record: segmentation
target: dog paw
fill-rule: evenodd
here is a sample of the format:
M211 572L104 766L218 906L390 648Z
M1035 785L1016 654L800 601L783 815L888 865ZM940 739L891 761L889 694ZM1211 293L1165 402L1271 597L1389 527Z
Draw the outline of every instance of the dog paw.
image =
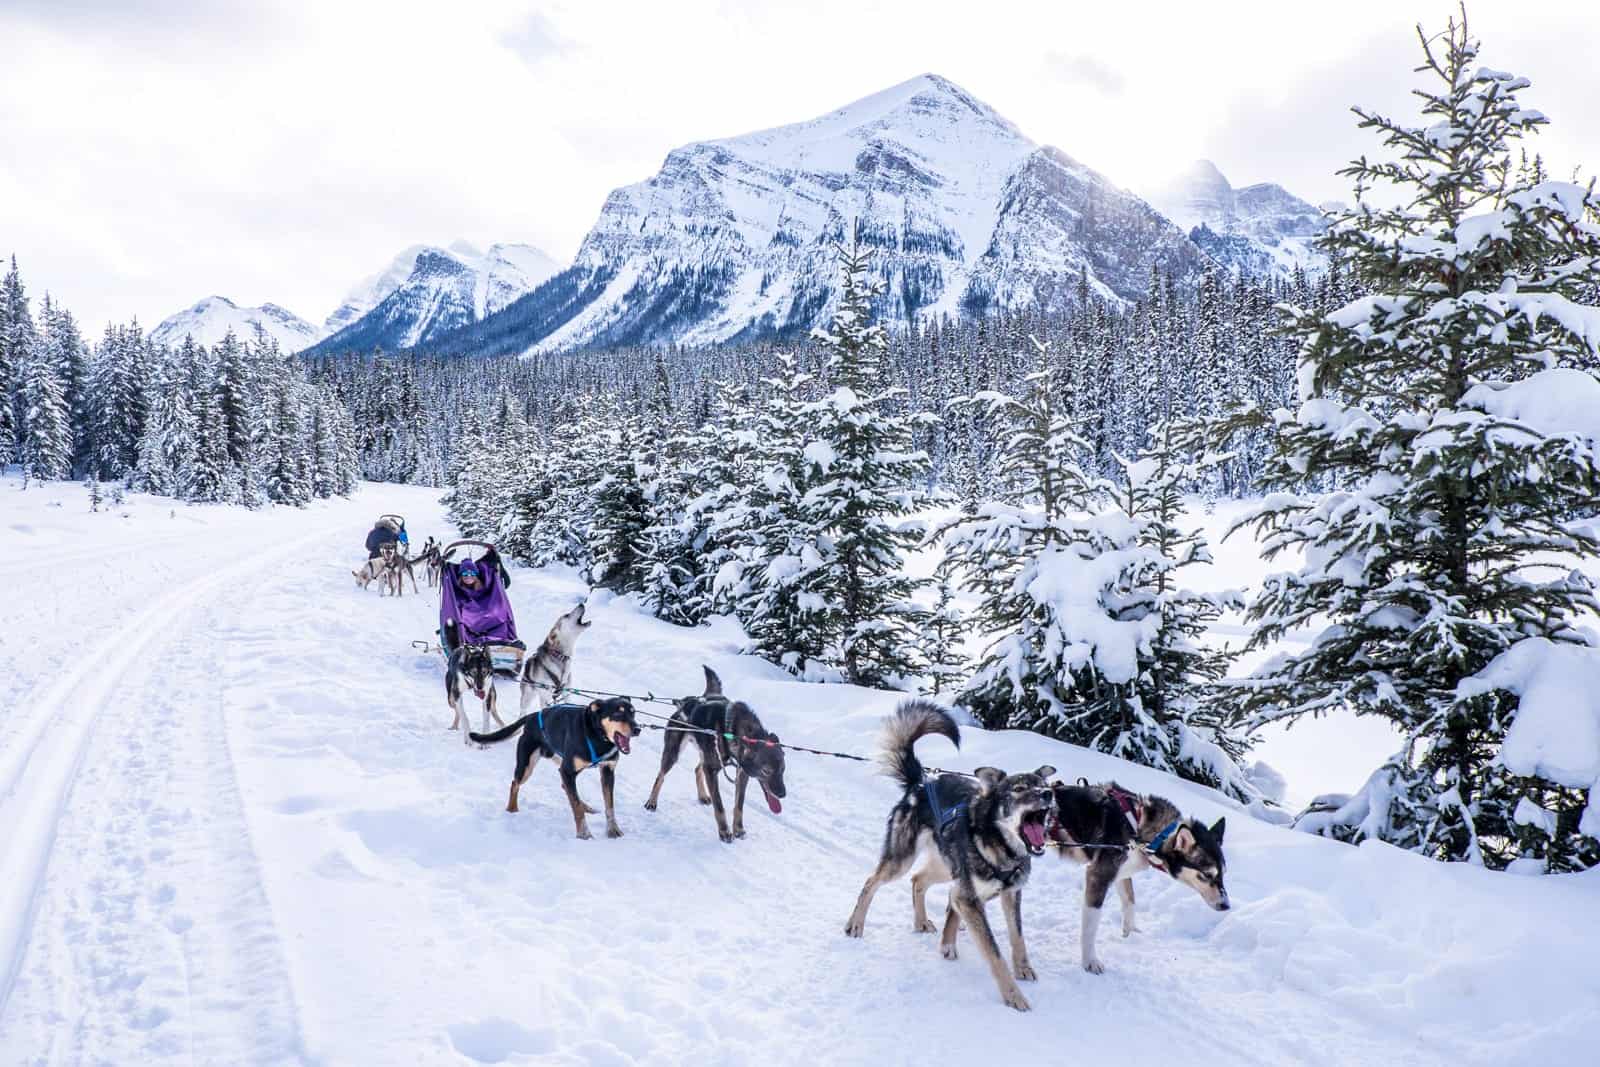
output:
M594 835L586 828L584 829L580 829L576 834L577 839L582 840L592 840Z
M734 835L728 831L719 831L719 838L724 843L732 843L734 839Z
M1086 972L1097 975L1103 974L1105 969L1104 964L1097 958L1091 958L1083 961L1083 968Z
M653 812L657 810L657 804L653 801L646 801L643 806L645 810Z
M944 959L953 961L959 958L956 946L953 944L941 944L941 955Z
M1038 981L1037 975L1029 962L1025 960L1015 963L1013 968L1015 976L1019 981Z
M700 804L706 806L711 806L711 799L707 796L702 796L698 798Z
M735 828L732 833L734 838L741 839L745 838L746 834L745 830L742 828Z
M1007 1006L1021 1012L1031 1011L1031 1005L1019 989L1013 988L1004 993L1003 999Z
M864 931L864 922L853 920L847 923L844 931L847 937L858 938L863 937Z
M624 835L622 830L617 825L612 825L607 827L607 837L613 839L620 838Z
M1127 938L1136 933L1142 933L1142 928L1135 925L1124 925L1122 928L1122 937Z
M924 919L914 923L914 932L919 933L938 933L938 927L929 920Z

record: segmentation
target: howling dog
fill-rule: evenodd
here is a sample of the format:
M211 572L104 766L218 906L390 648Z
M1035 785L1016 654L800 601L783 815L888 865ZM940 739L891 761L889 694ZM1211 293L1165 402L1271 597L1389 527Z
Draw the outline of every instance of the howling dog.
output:
M743 810L748 781L753 778L759 783L772 814L781 813L781 799L786 795L784 750L776 745L778 734L767 732L753 710L744 702L732 701L724 694L721 679L712 669L705 665L706 688L701 696L684 698L669 721L664 741L659 773L645 808L655 812L664 779L677 761L684 742L692 737L699 747L699 762L694 776L700 802L712 807L720 839L726 843L744 837ZM731 762L737 769L732 827L727 824L719 788L722 768ZM693 727L694 731L673 728L674 724Z
M592 623L586 620L586 605L582 602L558 618L538 650L525 660L520 676L520 710L526 713L536 701L541 708L553 703L571 678L571 661L576 641Z
M903 796L889 814L881 860L864 885L844 932L851 937L862 937L866 915L878 887L901 876L921 859L912 881L915 931L932 933L937 928L927 919L925 899L928 886L952 881L941 940L941 954L955 960L957 934L963 920L989 966L1005 1004L1022 1012L1031 1009L1016 980L1036 980L1023 939L1020 896L1031 869L1031 857L1043 853L1055 801L1049 783L1054 767L1009 775L993 767L978 767L973 778L948 774L927 780L912 747L918 738L933 733L943 734L959 748L959 727L945 710L924 700L909 700L887 722L882 755L889 773L903 786ZM986 905L995 896L1001 897L1012 953L1012 967L1007 970L987 918Z
M1136 931L1132 875L1152 866L1195 890L1214 910L1227 911L1230 905L1224 882L1225 864L1222 848L1225 818L1208 827L1193 819L1184 819L1176 807L1163 797L1134 795L1114 784L1068 786L1058 781L1051 784L1057 810L1049 832L1064 859L1087 865L1080 940L1082 967L1090 973L1101 974L1105 969L1096 952L1096 940L1103 904L1111 886L1115 883L1122 901L1122 934L1126 938Z
M572 809L578 839L592 839L585 816L595 812L579 798L576 788L577 774L591 766L600 766L608 838L624 836L615 819L614 802L615 767L619 757L629 753L632 739L640 732L631 703L626 698L612 698L583 705L557 705L534 712L493 733L471 733L470 739L484 745L498 743L521 731L506 811L517 813L519 792L541 757L558 759L561 784Z
M462 729L464 742L470 743L468 732L470 718L464 708L465 688L470 688L482 703L482 729L487 732L491 714L497 724L506 725L498 714L492 655L484 645L464 645L455 649L449 657L445 681L447 699L454 716L449 730Z

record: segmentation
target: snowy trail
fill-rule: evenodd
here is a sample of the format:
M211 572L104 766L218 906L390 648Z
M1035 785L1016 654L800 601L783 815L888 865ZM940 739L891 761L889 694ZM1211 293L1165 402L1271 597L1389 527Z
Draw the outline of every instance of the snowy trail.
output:
M969 730L960 753L930 739L923 756L944 767L1057 765L1063 777L1109 778L1168 795L1205 820L1227 814L1232 913L1211 913L1188 891L1150 874L1138 880L1141 934L1119 938L1114 904L1102 930L1103 977L1078 967L1079 871L1046 856L1024 897L1030 952L1042 980L1024 989L1036 1010L1023 1016L1003 1007L966 934L956 963L940 960L933 938L911 932L908 883L881 892L860 942L842 936L843 921L875 857L895 788L864 765L793 753L783 815L752 805L743 842L720 844L685 763L667 780L658 814L641 810L659 759L659 734L641 736L617 778L622 840L578 841L551 767L537 768L517 816L502 812L513 749L472 750L448 731L439 660L408 647L433 631L437 604L429 592L395 601L353 589L349 547L377 510L403 510L415 537L447 533L431 494L386 486L345 507L252 517L260 550L212 572L221 556L173 545L139 547L171 599L133 582L134 604L106 602L96 651L60 675L17 672L39 707L67 705L45 732L29 709L0 728L0 757L31 783L0 802L32 819L32 852L0 838L0 921L14 945L0 1018L0 1062L436 1064L517 1063L907 1063L1008 1054L1051 1062L1082 1056L1259 1064L1528 1062L1577 1055L1600 1022L1600 966L1580 930L1600 906L1600 881L1590 877L1528 880L1440 866L1382 847L1352 849L1257 823L1203 789L1030 735ZM773 667L739 655L732 627L676 629L598 594L575 660L575 682L594 688L677 695L696 690L707 662L788 741L869 755L896 694L795 683ZM517 570L510 591L522 634L532 642L586 590L568 574ZM579 790L598 804L598 782L584 775ZM189 678L187 662L221 665Z
M41 1050L42 1062L131 1061L172 1054L188 1062L273 1062L293 1043L293 1014L279 961L279 990L269 990L274 932L266 913L231 771L215 758L224 738L207 716L209 663L228 653L205 638L206 627L226 595L260 582L311 548L348 534L354 512L346 505L316 533L305 534L305 516L289 524L299 534L250 552L230 537L201 551L191 526L82 548L31 553L6 576L15 581L93 561L89 576L105 582L63 613L79 619L66 663L33 653L38 681L21 699L10 699L0 740L0 825L8 829L0 855L0 1034L28 1037L18 1049ZM257 1014L282 1008L289 1039L252 1040L239 1026L241 999ZM32 620L16 618L8 632L25 633ZM153 567L129 566L154 554L162 559ZM12 610L39 601L26 597L9 602ZM223 526L239 517L217 510Z

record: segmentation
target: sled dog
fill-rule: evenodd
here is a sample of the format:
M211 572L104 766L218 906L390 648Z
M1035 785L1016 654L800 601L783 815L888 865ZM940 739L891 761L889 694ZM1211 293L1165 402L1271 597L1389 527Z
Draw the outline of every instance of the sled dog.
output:
M498 743L521 731L506 811L517 813L519 792L541 757L559 760L559 776L573 813L578 839L592 839L585 816L595 812L579 798L576 788L577 774L591 766L599 765L608 837L615 838L624 836L615 819L614 802L615 769L618 759L630 751L631 739L640 732L631 703L626 698L612 698L583 705L556 705L531 713L493 733L472 733L470 739L484 745Z
M942 734L959 747L959 727L945 710L924 700L909 700L887 722L882 756L889 772L903 787L904 793L889 815L881 859L863 887L845 929L847 936L862 937L866 915L877 889L921 862L912 879L914 930L932 933L936 929L926 916L925 896L929 885L952 881L941 940L942 956L955 960L957 934L963 920L989 966L1005 1004L1020 1011L1030 1010L1016 980L1035 980L1023 937L1020 896L1031 869L1031 857L1042 854L1054 801L1049 782L1053 766L1011 775L992 767L979 767L972 778L947 773L928 780L914 752L914 741L930 733ZM1008 928L1012 960L1010 970L1003 962L985 910L988 901L999 895Z
M655 812L663 781L678 759L685 741L692 739L699 747L699 762L695 772L696 791L702 804L711 805L720 839L726 843L744 837L743 810L748 783L753 777L761 788L771 813L779 814L786 794L784 749L776 746L779 736L766 730L753 710L743 702L730 700L724 693L721 679L706 665L704 694L681 699L667 726L658 776L644 808ZM731 830L725 816L719 781L724 766L730 764L737 769ZM698 732L673 728L674 724L694 728Z
M393 545L384 545L380 550L380 554L365 561L362 566L353 572L358 587L364 590L374 581L379 581L380 594L388 588L390 566L393 556Z
M470 718L464 707L465 688L470 688L482 703L482 729L488 731L490 716L503 727L504 722L498 715L492 656L484 645L462 645L451 653L448 661L445 682L447 699L454 716L449 730L462 729L464 743L469 741Z
M1049 832L1063 859L1086 865L1080 941L1082 967L1092 974L1103 974L1104 966L1096 953L1096 937L1106 896L1114 883L1122 901L1122 936L1127 937L1137 930L1132 875L1152 866L1194 889L1214 910L1225 911L1231 907L1224 883L1225 863L1222 847L1225 818L1208 827L1194 819L1185 819L1173 804L1160 796L1138 796L1112 783L1069 786L1057 781L1052 784L1056 810Z
M544 641L533 655L526 658L520 676L520 710L526 713L536 701L540 707L547 707L554 702L571 679L571 661L576 641L592 623L586 620L586 604L580 603L557 619Z

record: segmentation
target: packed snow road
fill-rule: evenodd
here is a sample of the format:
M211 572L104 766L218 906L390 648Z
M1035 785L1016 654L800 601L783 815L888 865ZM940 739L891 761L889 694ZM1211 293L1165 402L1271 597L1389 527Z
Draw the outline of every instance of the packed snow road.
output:
M137 499L126 517L84 514L81 487L20 493L4 482L0 507L0 698L0 1064L902 1063L995 1055L1047 1062L1108 1057L1116 1062L1339 1063L1579 1062L1600 1022L1600 882L1593 876L1527 879L1435 865L1385 847L1349 848L1260 824L1204 790L1027 734L969 731L959 754L935 737L923 755L940 766L1038 766L1164 793L1207 822L1226 814L1232 912L1219 914L1156 873L1138 880L1142 932L1125 941L1102 928L1103 977L1078 967L1079 872L1046 856L1025 893L1030 952L1038 974L1029 1015L1006 1009L965 933L958 962L941 961L932 937L911 932L908 882L880 892L861 942L845 939L842 925L875 858L895 787L860 764L791 753L783 814L750 805L746 840L721 845L685 763L668 779L658 814L641 810L655 774L659 735L641 736L618 772L619 840L578 841L552 769L541 765L523 791L521 815L502 812L513 749L476 750L448 731L439 661L408 647L433 632L436 598L380 599L349 580L367 525L380 510L406 513L413 538L448 533L430 492L370 486L354 501L255 515ZM896 695L798 683L737 651L734 628L675 629L598 595L575 658L574 681L588 687L678 695L698 690L706 661L788 741L867 753ZM515 571L510 592L522 634L532 642L585 591L572 575ZM583 777L579 789L597 804L599 783Z

